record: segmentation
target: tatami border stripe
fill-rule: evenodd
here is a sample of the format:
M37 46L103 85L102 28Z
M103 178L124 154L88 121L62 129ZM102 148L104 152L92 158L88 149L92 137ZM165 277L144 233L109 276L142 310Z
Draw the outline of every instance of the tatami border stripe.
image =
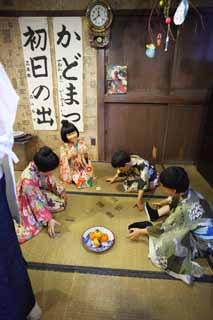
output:
M85 196L83 195L92 196L101 196L118 197L125 197L123 198L132 197L137 197L137 194L125 194L107 193L90 192L72 191L66 191L67 194L78 195L80 195ZM143 198L158 198L163 199L168 197L161 195L160 195L144 195Z
M84 266L65 265L34 262L27 262L27 268L32 270L49 271L69 273L91 274L95 275L106 276L129 277L138 278L161 279L162 280L178 280L173 278L167 274L163 272L154 271L122 269L104 268ZM213 283L213 276L209 275L205 275L201 278L195 280L198 282Z
M209 266L213 272L213 263L210 258L210 256L207 256L206 258Z
M165 170L166 167L165 166L162 162L160 165L163 171L164 170Z

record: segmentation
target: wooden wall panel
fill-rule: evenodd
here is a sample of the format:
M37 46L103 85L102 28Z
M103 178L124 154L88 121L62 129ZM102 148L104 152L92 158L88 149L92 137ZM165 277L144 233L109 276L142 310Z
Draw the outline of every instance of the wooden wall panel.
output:
M106 147L105 160L110 161L113 153L119 150L124 150L132 154L136 154L140 155L146 159L152 160L152 151L153 147L157 148L157 157L156 161L159 162L161 158L162 148L166 123L168 107L166 105L140 104L105 104L105 145Z
M197 159L198 146L198 142L202 117L202 106L173 106L169 106L168 119L168 128L165 139L166 140L165 147L165 151L163 157L165 161L192 161Z
M197 15L196 14L188 16L184 24L181 26L178 39L176 44L177 50L177 59L175 67L175 74L173 79L172 88L175 92L183 92L187 90L192 90L197 91L206 90L213 86L213 14L211 13L203 15L204 30Z
M146 93L168 93L169 87L170 75L169 77L174 50L174 44L171 40L169 51L165 53L163 45L157 51L155 60L148 58L145 54L146 44L152 42L147 31L148 16L115 16L112 29L112 34L111 45L106 51L106 64L128 65L128 92L136 92L138 91ZM157 17L152 18L153 41L156 41L156 37L159 32L163 32L163 36L165 37L165 31L161 27Z
M109 48L105 49L104 68L109 64L122 65L128 65L128 93L124 95L109 95L105 92L103 101L104 107L102 108L104 123L101 130L104 134L104 143L102 159L110 161L112 153L119 149L123 149L131 153L137 153L152 161L152 148L157 147L157 162L196 162L198 158L198 152L204 112L203 104L207 90L213 83L213 35L211 31L213 27L213 11L208 11L203 16L205 31L203 31L197 14L189 14L184 25L178 28L178 32L174 34L177 41L170 40L168 53L164 51L165 37L165 24L162 28L158 16L153 16L151 23L154 39L158 33L162 31L162 46L157 50L155 59L146 58L145 52L146 44L151 42L148 31L148 16L143 14L133 15L115 15L112 27L112 36Z

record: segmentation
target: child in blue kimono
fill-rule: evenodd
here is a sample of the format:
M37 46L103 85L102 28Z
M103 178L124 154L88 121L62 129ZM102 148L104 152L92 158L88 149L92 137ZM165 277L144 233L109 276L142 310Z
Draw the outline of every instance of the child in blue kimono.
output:
M138 192L137 202L136 205L141 212L143 209L143 197L144 191L153 190L155 189L158 183L158 176L154 165L151 164L146 160L137 155L131 155L124 151L118 151L113 154L111 162L112 166L118 170L114 176L107 179L108 182L113 183L117 181L119 177L124 177L123 187L125 192Z
M195 277L201 277L203 274L203 268L194 260L198 257L213 253L213 212L211 207L201 194L189 188L189 179L186 171L180 167L170 167L160 172L159 181L165 193L175 199L170 209L170 214L164 222L154 225L148 221L136 222L128 226L130 233L129 238L132 240L137 240L142 236L148 236L149 240L149 257L154 264L172 276L185 282L190 285Z

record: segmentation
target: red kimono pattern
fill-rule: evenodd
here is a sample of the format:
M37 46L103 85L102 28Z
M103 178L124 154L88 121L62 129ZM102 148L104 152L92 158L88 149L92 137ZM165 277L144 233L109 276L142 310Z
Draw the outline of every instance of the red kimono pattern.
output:
M64 201L65 192L64 188L56 182L54 175L42 176L35 165L32 161L28 166L23 172L17 184L17 192L19 209L21 217L21 224L19 225L15 224L16 231L19 243L23 243L33 237L39 233L43 226L47 225L48 221L52 219L52 212L62 211L65 207L65 199Z
M61 147L60 152L60 161L59 168L60 178L63 182L70 183L74 182L78 188L84 188L93 186L93 178L94 180L93 172L93 168L90 161L88 159L88 150L87 146L84 141L79 139L76 145L70 143L66 143ZM82 158L86 162L82 166Z

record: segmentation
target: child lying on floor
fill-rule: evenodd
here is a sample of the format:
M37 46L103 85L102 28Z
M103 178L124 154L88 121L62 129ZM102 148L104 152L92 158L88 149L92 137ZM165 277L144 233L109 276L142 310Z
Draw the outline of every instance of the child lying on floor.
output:
M64 210L66 205L66 196L64 188L57 183L53 175L53 170L57 168L59 164L58 156L48 147L43 147L35 154L34 159L23 172L17 184L17 193L19 209L21 217L21 225L15 225L19 243L24 243L25 241L30 239L39 233L43 226L47 226L49 237L55 237L55 225L59 223L52 217L52 213Z
M143 197L144 191L152 190L155 189L158 183L158 178L157 173L155 167L146 160L136 155L130 155L124 151L118 151L113 154L111 162L112 166L117 169L117 173L113 177L107 178L107 182L114 183L120 176L125 178L123 185L125 192L138 192L137 202L136 204L139 210L143 210Z
M180 167L170 167L160 172L159 181L166 194L177 199L170 209L170 214L164 223L153 226L151 222L146 221L134 223L128 226L130 233L129 238L132 240L137 240L142 236L148 236L149 240L149 256L154 264L164 270L169 274L174 277L182 280L188 284L191 284L193 278L202 276L203 271L200 265L193 260L196 258L204 255L210 251L213 252L213 213L211 208L207 201L198 193L189 188L189 179L185 170Z

